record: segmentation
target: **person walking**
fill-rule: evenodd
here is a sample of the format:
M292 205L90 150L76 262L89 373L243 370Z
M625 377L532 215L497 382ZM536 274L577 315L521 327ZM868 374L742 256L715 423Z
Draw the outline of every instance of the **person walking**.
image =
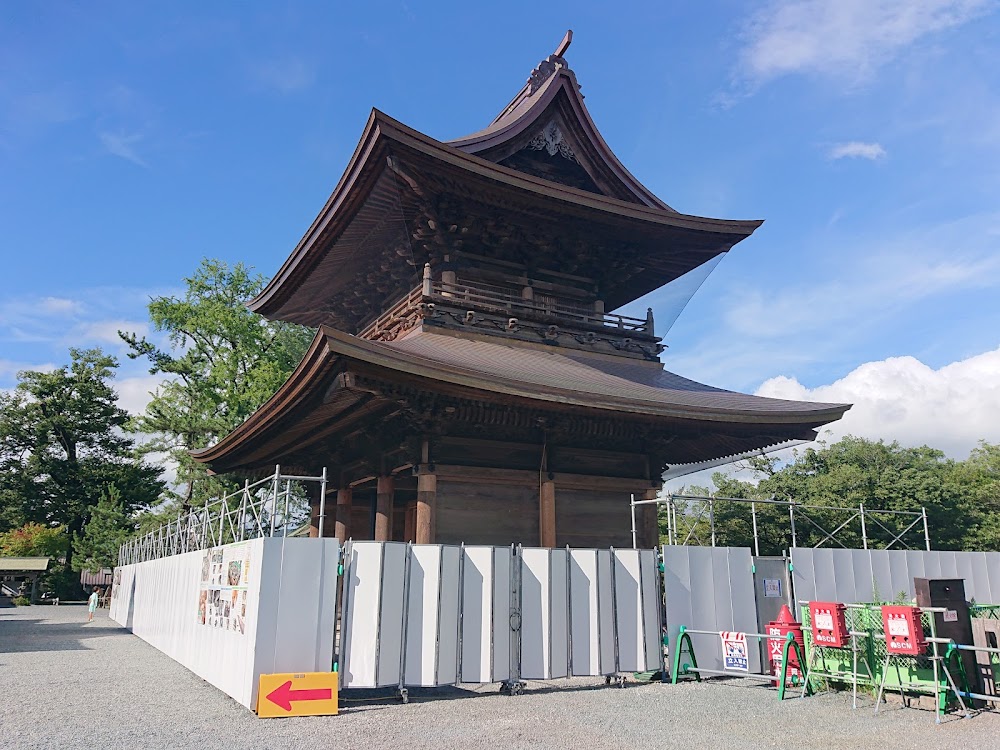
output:
M99 589L95 587L92 592L88 600L88 608L89 614L87 622L89 623L93 621L94 615L99 602Z

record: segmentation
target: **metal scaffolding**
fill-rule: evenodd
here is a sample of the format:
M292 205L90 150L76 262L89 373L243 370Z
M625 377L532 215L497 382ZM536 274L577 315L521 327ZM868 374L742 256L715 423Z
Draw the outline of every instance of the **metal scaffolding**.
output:
M118 565L126 565L261 537L288 536L294 517L294 483L319 483L320 508L318 528L319 537L323 536L327 474L325 467L320 476L282 475L280 466L276 466L274 474L252 483L247 479L243 487L223 497L210 500L149 532L129 540L120 547Z
M892 537L882 549L891 549L895 544L907 549L914 549L903 538L914 529L923 532L922 542L927 551L931 546L926 508L922 506L919 511L897 511L866 508L863 502L856 507L820 506L804 505L793 500L737 498L673 494L650 500L631 500L633 548L636 544L636 506L649 504L666 505L667 543L673 545L716 546L715 505L721 502L746 504L750 506L755 555L760 555L757 508L761 504L787 507L792 548L797 547L796 519L807 522L824 535L812 548L818 548L829 542L845 546L837 537L838 533L847 528L855 521L859 521L863 548L870 549L869 524L879 527ZM846 513L846 519L830 532L814 518L817 512L832 511ZM700 506L693 517L683 518L685 532L678 521L677 502L698 502ZM881 519L894 516L912 520L900 532L890 528ZM699 533L707 535L704 541Z

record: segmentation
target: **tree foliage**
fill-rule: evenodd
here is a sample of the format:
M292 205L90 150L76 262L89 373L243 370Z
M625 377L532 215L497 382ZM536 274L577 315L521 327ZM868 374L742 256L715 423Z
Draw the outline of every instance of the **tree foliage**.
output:
M165 452L178 466L177 478L184 504L198 503L229 488L224 480L208 477L203 467L192 460L188 452L207 447L236 428L279 388L300 360L312 337L312 330L287 323L269 321L251 312L244 303L263 289L265 279L242 264L230 266L221 261L205 259L190 278L185 279L186 291L182 297L154 297L148 307L153 328L168 335L165 348L130 333L119 333L131 349L129 357L149 359L151 373L166 376L144 413L133 421L133 429L154 436L143 448L145 452Z
M117 404L118 396L111 384L118 362L98 349L70 351L71 363L49 372L25 371L18 374L19 383L12 393L0 395L0 521L10 528L32 521L47 527L64 526L62 555L66 572L71 570L75 536L82 531L104 487L113 484L120 490L127 513L154 503L163 485L158 479L159 470L135 457L133 441L123 432L129 417Z
M52 527L33 522L28 522L21 526L0 534L0 556L21 557L29 557L38 556L57 557L63 553L65 546L66 529L61 526Z
M74 570L81 571L99 572L103 568L110 568L117 565L119 548L128 538L136 526L129 519L119 490L112 484L105 488L81 534L76 535L75 544L77 552L73 562Z
M926 446L914 448L849 436L836 443L807 449L782 466L770 457L758 457L747 463L755 478L750 482L721 473L713 474L714 494L720 497L789 500L796 502L796 541L799 546L815 546L842 523L848 523L835 534L837 541L826 540L823 546L863 547L860 519L849 520L855 509L865 505L869 546L884 546L916 519L912 516L880 513L876 511L918 512L926 507L932 546L937 549L1000 549L1000 447L982 443L965 462L947 458L943 452ZM751 509L745 504L718 501L713 504L717 545L754 546ZM779 554L791 546L789 507L761 502L756 505L758 535L762 554ZM707 510L704 501L692 500L679 502L677 515L682 536L692 527L701 538L708 537ZM906 534L904 541L917 546L922 545L922 521ZM707 488L693 487L681 494L709 495ZM704 520L696 526L695 520L700 511ZM661 530L665 531L666 517L661 517Z

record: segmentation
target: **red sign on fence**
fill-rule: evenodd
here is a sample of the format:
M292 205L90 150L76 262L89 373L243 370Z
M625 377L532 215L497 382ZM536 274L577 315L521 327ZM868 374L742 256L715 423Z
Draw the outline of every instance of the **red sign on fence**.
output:
M888 653L914 656L924 654L928 645L924 638L920 608L913 606L883 606L881 609L886 645Z
M825 602L813 602L809 603L813 643L819 646L842 648L848 644L849 632L846 624L845 605L841 603Z

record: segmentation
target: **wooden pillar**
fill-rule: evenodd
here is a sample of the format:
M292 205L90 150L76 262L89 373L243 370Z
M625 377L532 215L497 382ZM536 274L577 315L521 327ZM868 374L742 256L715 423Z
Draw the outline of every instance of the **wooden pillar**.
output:
M378 477L377 484L376 514L375 523L375 541L390 541L391 534L394 490L394 478L390 475Z
M409 542L415 542L415 525L416 505L415 501L406 505L404 516L404 531L402 541Z
M637 510L642 511L637 514L637 542L639 547L645 549L653 549L659 546L658 506L653 503L638 506ZM646 490L639 496L644 500L655 500L659 492L658 488L651 488Z
M434 531L435 525L436 495L436 475L425 466L420 466L417 482L417 493L415 527L415 538L417 544L430 544L434 542L435 535Z
M555 499L555 482L549 478L541 482L539 501L539 520L540 542L541 547L555 548L556 544Z
M336 512L335 535L341 543L345 542L352 535L351 524L351 520L353 493L353 489L349 487L337 489L336 498Z

